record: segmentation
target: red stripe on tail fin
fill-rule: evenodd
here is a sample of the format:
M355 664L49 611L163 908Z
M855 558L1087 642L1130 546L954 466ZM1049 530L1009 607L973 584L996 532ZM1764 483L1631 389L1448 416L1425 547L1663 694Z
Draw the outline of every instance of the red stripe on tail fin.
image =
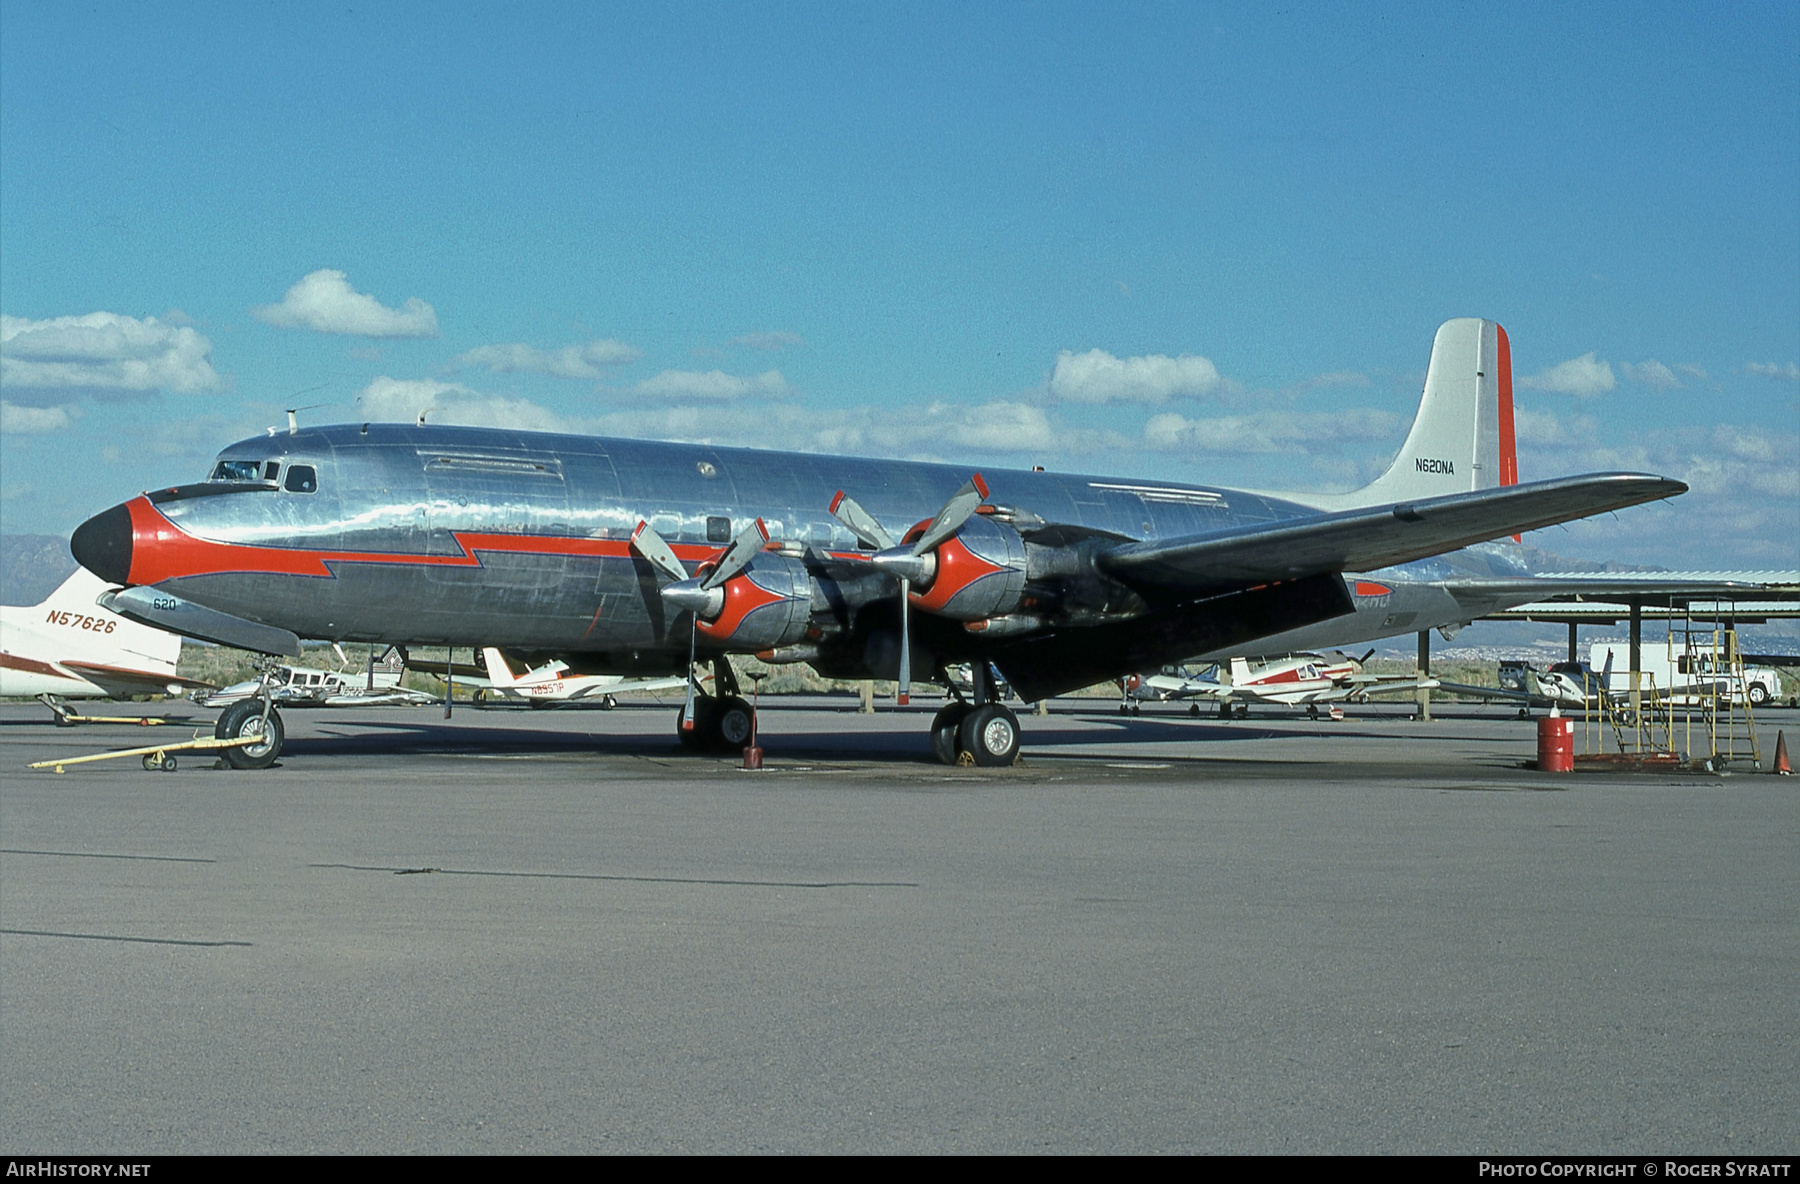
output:
M1503 326L1496 324L1498 364L1498 402L1499 484L1503 487L1517 485L1518 471L1513 401L1513 389L1509 339ZM1522 542L1522 535L1513 535L1514 542Z

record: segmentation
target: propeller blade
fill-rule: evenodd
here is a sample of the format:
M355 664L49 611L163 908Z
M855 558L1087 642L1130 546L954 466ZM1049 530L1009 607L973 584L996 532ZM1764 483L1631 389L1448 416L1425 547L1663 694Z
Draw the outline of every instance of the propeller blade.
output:
M759 517L732 541L714 569L701 584L702 590L709 591L722 585L738 574L760 550L769 537L767 528Z
M1371 656L1376 652L1375 648L1372 648L1355 661L1358 666L1365 665Z
M694 668L696 655L697 633L697 617L691 618L689 663L687 668L686 695L682 725L683 731L692 731L695 726L695 683Z
M640 521L630 538L631 546L643 557L672 580L681 581L689 578L687 572L668 545L655 530L648 525L647 521Z
M911 552L914 556L923 555L956 533L988 496L988 486L978 472L948 500L926 529L912 545Z
M848 527L858 539L878 550L885 550L893 547L895 543L891 535L853 499L840 490L836 494L828 509L838 520Z
M903 578L899 581L900 591L900 611L901 621L897 703L902 706L908 705L910 700L910 649L909 626L910 613L909 592L909 581Z

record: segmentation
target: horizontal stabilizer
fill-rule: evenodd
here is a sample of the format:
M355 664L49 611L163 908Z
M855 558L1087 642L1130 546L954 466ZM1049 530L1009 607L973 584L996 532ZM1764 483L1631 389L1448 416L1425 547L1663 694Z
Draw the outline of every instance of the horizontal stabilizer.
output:
M1127 543L1097 554L1098 566L1117 579L1151 596L1202 596L1237 588L1346 570L1370 571L1501 537L1680 494L1688 487L1679 481L1647 474L1613 473L1571 477L1298 518L1175 539Z

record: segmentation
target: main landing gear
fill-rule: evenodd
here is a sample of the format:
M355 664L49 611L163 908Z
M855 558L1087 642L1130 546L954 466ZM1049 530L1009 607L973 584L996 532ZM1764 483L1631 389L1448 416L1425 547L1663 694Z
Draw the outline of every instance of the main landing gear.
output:
M974 704L959 700L946 705L934 717L931 728L932 751L937 760L948 765L968 764L983 767L1011 766L1018 758L1021 734L1017 715L995 700L993 674L985 661L970 664L974 682Z
M688 728L685 705L678 713L676 734L684 747L694 751L724 753L739 753L747 746L753 733L755 713L750 703L742 698L737 681L727 658L721 655L712 660L714 693L694 695L694 727Z

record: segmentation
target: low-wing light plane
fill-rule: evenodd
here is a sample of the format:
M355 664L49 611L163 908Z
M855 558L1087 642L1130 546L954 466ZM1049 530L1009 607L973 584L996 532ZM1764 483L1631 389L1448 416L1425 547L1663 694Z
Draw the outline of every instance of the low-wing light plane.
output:
M267 674L266 686L272 701L284 706L362 707L430 705L438 701L433 695L399 686L400 668L376 669L373 662L367 675L281 664ZM208 707L223 707L259 696L265 687L264 679L257 678L230 685L200 699L201 705Z
M631 692L645 692L682 688L687 680L680 677L644 679L612 674L573 674L566 660L554 659L534 667L519 662L518 668L495 646L481 650L486 679L469 681L484 694L525 701L536 707L546 707L559 703L592 701L609 709L616 705L616 694Z
M1370 695L1414 692L1439 686L1438 680L1407 675L1381 675L1362 672L1361 661L1343 654L1302 653L1260 658L1236 657L1195 672L1172 666L1154 674L1129 676L1123 681L1127 703L1120 706L1135 714L1141 702L1191 701L1191 714L1200 714L1199 700L1215 701L1221 718L1243 713L1252 702L1307 707L1309 715L1317 716L1318 705L1367 700Z
M191 635L276 655L298 655L299 638L505 648L535 664L560 659L575 673L682 674L689 683L676 734L696 748L739 747L749 713L724 655L811 662L825 677L897 679L905 703L913 670L967 662L978 672L972 701L949 704L931 722L932 748L941 760L1009 764L1019 751L1019 720L993 694L990 663L1027 702L1164 664L1173 655L1245 651L1247 642L1352 614L1356 602L1341 573L1377 570L1485 541L1685 492L1682 482L1649 474L1605 473L1517 483L1508 338L1495 322L1465 317L1437 330L1418 415L1394 463L1364 490L1328 499L1040 471L987 471L985 476L947 465L487 429L367 423L291 431L226 446L204 481L149 492L88 519L71 539L76 559L121 590L103 598L113 611ZM707 659L715 670L713 694L698 695L692 668Z
M79 569L37 606L0 606L0 696L39 697L61 723L72 723L81 718L62 704L69 699L125 699L134 695L181 694L185 689L208 686L176 674L183 640L179 635L143 625L97 605L96 601L110 586L87 569Z

